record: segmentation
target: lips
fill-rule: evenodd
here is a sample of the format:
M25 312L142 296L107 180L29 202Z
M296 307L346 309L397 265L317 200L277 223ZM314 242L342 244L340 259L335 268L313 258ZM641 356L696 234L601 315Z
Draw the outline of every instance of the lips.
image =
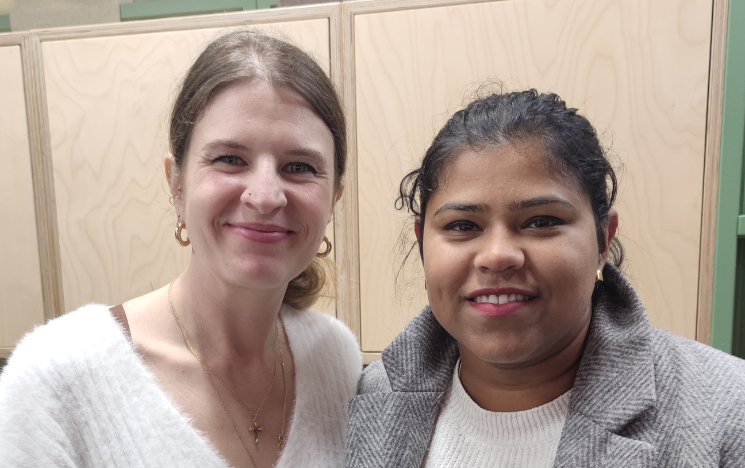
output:
M290 238L294 232L282 226L272 224L254 223L228 223L224 225L227 230L248 240L260 243L271 244L282 242Z
M483 289L472 292L467 298L470 306L477 312L482 315L493 317L511 316L518 313L526 307L537 297L535 293L526 290L515 288L491 288L489 289Z

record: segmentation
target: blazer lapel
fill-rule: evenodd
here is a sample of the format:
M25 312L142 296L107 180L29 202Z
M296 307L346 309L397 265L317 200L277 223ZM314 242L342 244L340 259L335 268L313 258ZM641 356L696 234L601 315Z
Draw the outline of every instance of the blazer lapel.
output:
M437 415L442 392L394 392L389 394L379 393L366 394L352 398L349 406L348 451L347 468L419 468L423 460ZM372 419L366 415L375 415Z
M352 399L349 406L348 453L347 468L419 468L423 461L436 420L441 399L452 377L452 373L459 354L456 341L439 325L428 305L382 353L382 359L393 393L372 393L360 395Z
M457 343L444 329L435 318L429 306L426 306L382 353L382 358L393 392L444 392L451 380L454 367L459 355Z
M568 416L554 463L554 468L578 468L582 467L595 468L609 467L618 468L649 468L657 466L655 447L650 443L624 437L613 433L581 414L574 412Z
M655 411L656 394L654 364L651 348L651 330L644 308L632 287L615 268L611 267L605 281L615 283L604 287L597 297L587 341L571 397L569 412L555 460L554 467L600 467L604 466L641 468L655 465L656 450Z

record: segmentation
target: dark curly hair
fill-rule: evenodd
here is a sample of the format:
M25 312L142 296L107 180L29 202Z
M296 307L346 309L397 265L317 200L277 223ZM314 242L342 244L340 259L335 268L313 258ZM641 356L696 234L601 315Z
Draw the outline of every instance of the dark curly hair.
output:
M615 200L617 192L617 177L598 138L596 131L587 119L574 108L569 108L558 95L551 93L540 93L534 89L524 91L492 94L475 100L453 115L439 132L424 156L421 166L404 177L399 188L399 196L396 201L396 209L410 211L423 228L428 203L446 176L445 172L459 154L466 150L475 150L491 146L501 147L513 142L534 138L541 143L546 151L546 162L551 172L558 173L575 181L589 199L595 220L599 252L606 249L604 231L609 222L609 210ZM624 251L620 242L615 237L609 246L611 263L619 267L623 261ZM419 244L420 257L424 254L421 238Z

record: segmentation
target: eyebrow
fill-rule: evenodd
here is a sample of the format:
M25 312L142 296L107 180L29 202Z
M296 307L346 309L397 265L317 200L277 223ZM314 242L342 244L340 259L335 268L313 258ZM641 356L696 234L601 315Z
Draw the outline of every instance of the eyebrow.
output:
M250 149L246 146L233 140L225 139L218 139L206 143L202 148L203 153L216 148L223 147L231 149L240 150L244 151ZM317 159L325 163L325 158L322 153L310 148L297 148L287 151L287 154L299 157L307 157Z
M320 152L310 148L298 148L287 151L287 154L295 156L304 157L308 157L318 159L325 162L325 156Z
M433 216L437 216L441 212L450 210L477 213L483 213L488 211L488 206L484 204L473 204L457 202L444 203L440 208L436 210Z
M525 200L516 201L509 204L508 207L513 212L524 210L537 206L555 204L559 204L567 207L573 210L577 209L567 200L559 197L551 196L544 196L542 197L537 197Z
M508 205L509 210L514 212L528 209L537 206L556 204L563 205L573 210L577 210L570 202L560 197L548 196L544 196L513 202ZM444 204L436 210L433 216L436 216L440 213L448 210L476 213L484 213L489 211L488 205L484 204L475 204L459 202L451 202Z
M242 150L246 150L247 148L246 146L233 140L221 139L213 140L207 143L202 147L202 151L205 152L220 147L226 147L232 149Z

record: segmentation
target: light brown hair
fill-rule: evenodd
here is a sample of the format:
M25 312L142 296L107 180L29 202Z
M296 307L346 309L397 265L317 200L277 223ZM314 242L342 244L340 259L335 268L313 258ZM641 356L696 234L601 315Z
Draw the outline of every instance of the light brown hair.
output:
M174 158L177 169L181 172L185 164L193 129L214 93L226 85L243 80L261 80L277 87L286 87L295 91L307 101L330 130L334 143L334 189L339 192L346 167L346 125L341 103L330 79L310 56L297 47L286 42L254 31L235 31L218 38L207 46L188 71L174 104L170 120L169 135L170 150ZM329 260L316 258L304 271L290 282L283 301L298 309L305 309L311 306L334 281L329 277L334 270Z

